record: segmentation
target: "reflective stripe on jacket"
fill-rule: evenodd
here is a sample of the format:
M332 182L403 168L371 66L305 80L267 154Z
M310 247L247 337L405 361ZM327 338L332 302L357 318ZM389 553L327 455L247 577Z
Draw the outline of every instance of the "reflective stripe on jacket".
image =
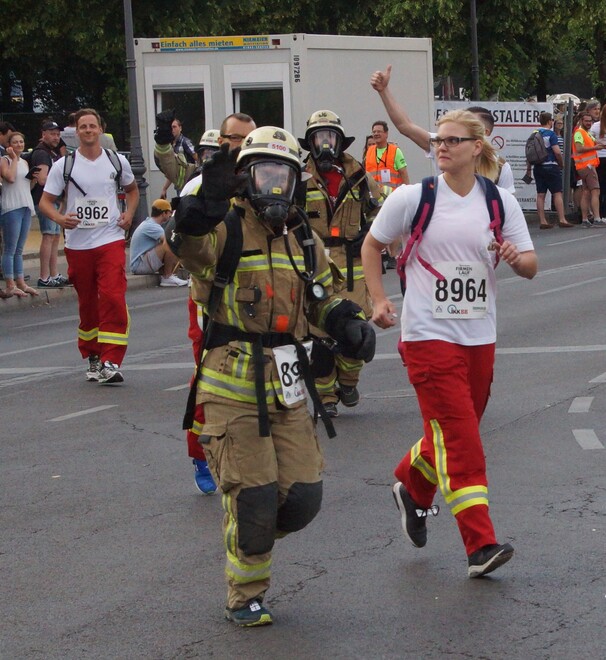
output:
M573 135L573 146L572 153L577 171L592 165L596 168L599 164L599 158L597 154L597 150L595 149L581 153L576 152L576 143ZM591 147L595 145L595 139L586 131L580 127L576 129L574 135L580 133L583 138L583 143L585 147Z

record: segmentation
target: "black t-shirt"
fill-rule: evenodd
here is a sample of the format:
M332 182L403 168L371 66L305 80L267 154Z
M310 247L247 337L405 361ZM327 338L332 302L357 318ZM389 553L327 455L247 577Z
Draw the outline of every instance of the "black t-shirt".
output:
M50 169L53 163L57 161L60 157L59 152L54 150L43 142L41 140L32 152L30 160L30 168L39 165L46 165ZM43 191L43 187L36 183L31 192L35 206L39 204Z

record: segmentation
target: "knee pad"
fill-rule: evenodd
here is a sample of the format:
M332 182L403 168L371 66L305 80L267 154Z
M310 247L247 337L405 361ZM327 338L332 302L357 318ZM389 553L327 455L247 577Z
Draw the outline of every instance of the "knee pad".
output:
M276 531L276 518L278 503L278 484L275 482L267 485L243 488L236 498L237 504L238 546L246 556L268 553L273 547Z
M286 499L278 511L277 520L277 529L281 532L293 532L301 530L313 520L321 508L323 482L321 481L314 483L301 483L297 482L292 485L289 490Z

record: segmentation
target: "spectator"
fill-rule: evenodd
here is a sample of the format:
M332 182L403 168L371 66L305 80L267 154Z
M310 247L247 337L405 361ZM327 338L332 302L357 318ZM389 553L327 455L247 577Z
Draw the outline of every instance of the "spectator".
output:
M7 122L0 122L0 157L6 153L6 148L11 135L15 130L14 126ZM0 254L2 250L2 236L0 231ZM0 210L2 201L1 197L2 193L2 187L0 184ZM0 268L0 277L2 276L2 272ZM0 297L6 297L2 296L0 293Z
M101 117L102 129L102 133L100 137L100 146L103 148L110 149L114 151L118 151L112 134L106 132L107 126L105 120Z
M429 158L436 164L430 141L436 135L413 123L409 116L394 98L389 87L392 66L388 65L386 71L376 71L371 77L371 86L378 92L387 111L389 116L398 130L424 150ZM502 158L495 153L494 157L498 164L495 176L495 183L515 195L515 186L511 166ZM488 109L479 106L475 106L468 109L482 121L485 127L485 135L490 136L494 126L494 119Z
M50 172L40 203L42 212L65 230L65 252L68 264L68 272L78 295L79 312L78 347L83 358L88 359L87 380L107 384L123 382L123 376L119 369L128 344L129 318L125 297L127 283L125 272L125 232L130 226L139 201L139 192L129 163L122 155L118 156L121 167L121 176L100 146L101 119L94 109L81 109L76 114L76 123L80 146L73 155L74 161L70 179L66 186L63 176L63 159ZM65 211L59 211L56 205L57 198L65 192ZM118 191L121 186L126 193L126 208L118 201Z
M414 385L423 419L424 437L407 453L395 470L397 481L392 490L402 519L403 531L415 547L425 547L427 511L435 512L433 502L438 485L456 520L468 557L468 576L474 578L489 573L512 558L514 550L510 543L498 544L489 512L486 467L479 426L490 393L494 364L496 332L496 254L520 277L531 279L537 272L537 260L524 215L514 196L500 189L505 216L501 235L493 235L484 192L475 175L481 159L489 171L495 167L494 150L485 138L483 124L468 111L452 111L440 118L435 142L437 165L443 173L438 180L434 212L423 238L423 264L420 258L410 258L406 264L407 286L401 320L403 344L400 351L407 365L410 382ZM362 248L364 271L373 302L373 321L383 329L394 326L395 304L385 296L381 275L381 249L399 236L410 237L411 224L421 199L421 184L400 187L387 199L372 225ZM454 282L474 288L470 295L458 296ZM483 310L478 309L477 286L486 293ZM439 280L429 265L439 268L442 276Z
M597 168L597 172L600 189L599 198L600 218L606 218L606 146L598 150L597 154L599 159L599 164ZM590 130L590 132L596 141L606 144L606 105L604 105L601 110L599 121L594 122Z
M174 118L171 125L172 135L172 146L173 152L177 155L182 155L186 163L196 166L197 162L197 155L193 144L190 139L183 135L182 130L182 124L180 120ZM167 178L162 189L161 198L166 198L167 192L172 182ZM175 190L179 196L182 186L178 187L175 183Z
M38 171L33 175L36 183L32 189L32 195L41 235L41 240L39 256L40 260L40 276L36 285L40 288L53 288L62 287L69 284L69 280L58 272L58 255L61 227L44 214L39 205L43 190L51 167L60 157L59 145L60 141L60 130L57 123L48 119L42 123L42 138L31 154L30 163L31 168L37 167Z
M31 224L31 217L34 207L30 191L30 181L27 177L29 170L28 164L21 156L25 147L25 139L23 134L19 132L13 132L10 137L6 153L0 160L0 171L3 184L3 203L0 221L3 236L2 267L6 283L6 293L21 297L34 296L38 295L37 291L26 284L24 277L23 262L23 250Z
M599 165L599 160L596 149L606 146L606 143L597 142L589 132L593 124L592 116L588 110L581 113L580 122L573 135L573 155L577 173L582 183L583 190L581 201L582 226L587 228L592 227L606 228L606 220L601 218L599 207L600 188L596 169ZM593 224L588 218L590 208L593 215Z
M162 225L168 221L173 213L170 203L164 199L159 199L152 202L151 217L146 218L137 228L131 238L130 247L130 268L132 273L138 275L161 273L160 286L164 287L187 286L187 280L181 279L174 274L179 262L168 246Z
M590 114L594 123L599 121L601 112L601 105L599 101L595 99L587 101L585 106L584 111Z
M372 134L366 136L365 141L364 147L363 149L361 162L364 163L366 159L366 155L369 147L375 144L375 142L374 138Z
M547 191L550 190L558 216L559 226L563 228L570 228L575 226L566 221L562 193L563 188L562 179L563 159L556 134L552 129L554 121L550 112L541 112L539 117L540 125L538 131L542 138L548 153L546 160L542 163L534 165L533 170L537 193L536 201L540 229L549 229L553 227L547 220L545 214L545 199ZM526 175L530 175L531 164L527 162Z
M68 115L68 125L64 127L60 134L61 138L66 146L66 150L73 152L79 147L79 141L76 130L75 121L76 112L73 112Z
M373 179L379 183L385 199L397 186L410 184L407 168L407 163L401 150L397 145L388 142L388 127L387 122L381 120L375 122L372 126L372 134L375 142L366 150L365 165L366 171Z

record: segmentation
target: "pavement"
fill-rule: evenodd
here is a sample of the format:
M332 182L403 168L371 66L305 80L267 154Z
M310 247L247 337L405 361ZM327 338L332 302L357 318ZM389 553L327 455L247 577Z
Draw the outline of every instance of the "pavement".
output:
M32 218L32 226L29 233L24 250L24 276L29 275L28 285L36 289L40 295L25 298L13 297L6 299L0 299L0 313L23 309L29 307L37 307L56 304L78 297L73 286L53 289L47 289L37 288L37 282L39 278L39 249L41 237L36 216ZM126 255L128 290L143 288L152 288L159 285L159 275L134 275L128 271L129 255L129 249L127 246ZM63 236L60 240L58 267L59 272L67 277L67 265L64 253ZM1 278L0 287L5 290L5 282Z

